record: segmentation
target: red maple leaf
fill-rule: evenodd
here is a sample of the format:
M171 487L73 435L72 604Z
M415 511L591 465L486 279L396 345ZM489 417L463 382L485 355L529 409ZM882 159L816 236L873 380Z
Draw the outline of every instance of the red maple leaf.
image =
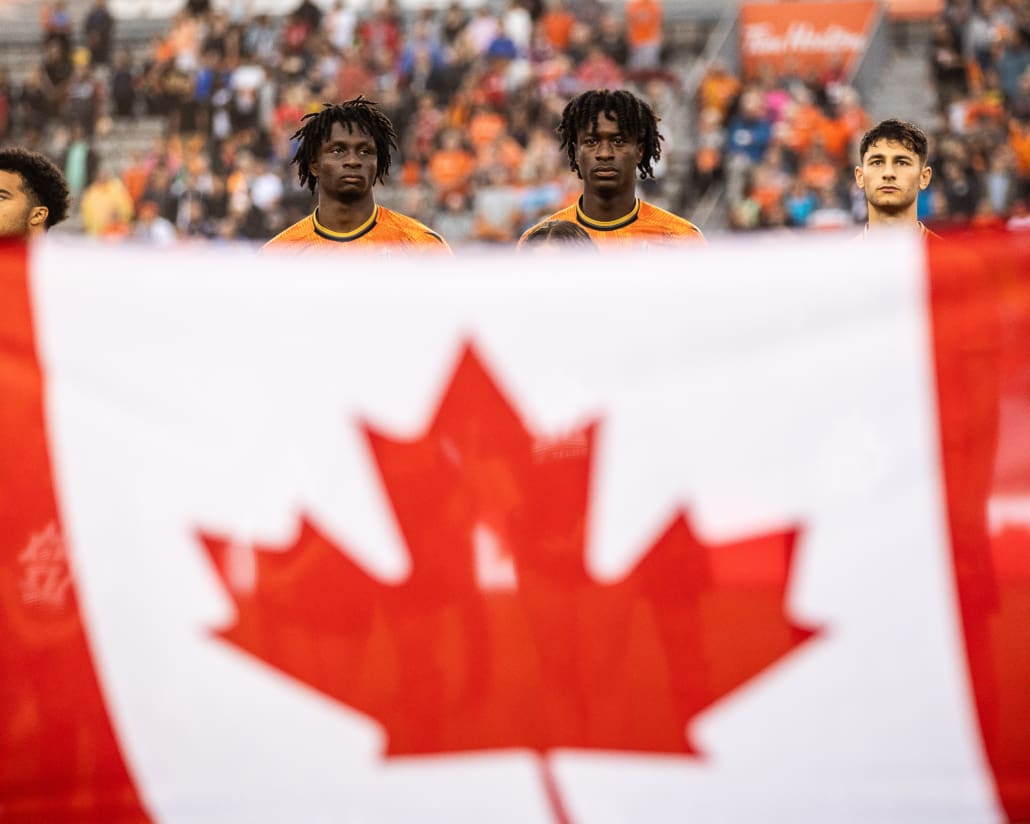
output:
M256 546L256 582L249 592L234 592L238 619L219 635L263 661L382 723L388 734L387 756L523 747L543 753L556 747L695 754L686 731L697 714L797 647L814 633L787 621L782 606L797 530L793 528L721 545L705 545L694 534L685 513L676 513L629 575L614 583L599 583L588 574L583 557L595 423L553 441L533 437L471 349L467 347L432 423L423 436L407 443L363 427L412 559L410 576L396 586L373 579L309 521L302 518L298 538L286 551ZM231 541L202 535L219 573L231 590ZM552 784L551 799L563 819Z

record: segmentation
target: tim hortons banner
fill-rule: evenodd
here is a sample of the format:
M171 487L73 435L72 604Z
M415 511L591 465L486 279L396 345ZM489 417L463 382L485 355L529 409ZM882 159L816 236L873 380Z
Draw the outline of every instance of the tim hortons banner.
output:
M836 67L846 71L851 69L855 60L865 51L878 8L876 0L830 0L826 2L759 2L742 4L740 18L740 39L742 66L747 75L754 76L764 67L804 74L813 69L823 71Z
M969 237L924 247L917 238L890 236L862 241L828 237L756 241L624 256L521 257L257 259L248 251L201 254L47 244L0 248L0 817L2 822L723 822L1028 821L1030 813L1030 237Z

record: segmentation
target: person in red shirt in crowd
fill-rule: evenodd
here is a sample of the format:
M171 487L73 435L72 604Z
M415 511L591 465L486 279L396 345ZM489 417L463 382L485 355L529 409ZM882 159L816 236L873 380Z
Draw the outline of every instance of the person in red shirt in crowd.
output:
M573 171L583 180L583 192L576 203L550 216L547 220L565 220L577 223L602 247L611 244L653 245L679 241L704 241L701 231L690 221L636 198L636 176L645 179L653 176L653 163L660 158L662 137L658 130L658 117L647 103L626 90L599 89L585 92L573 98L564 108L557 131ZM535 229L535 225L522 236L520 246Z
M387 175L397 138L393 125L373 102L360 97L340 104L325 104L322 111L304 116L303 125L292 138L300 141L294 158L301 186L317 193L318 205L314 212L289 227L265 244L261 252L297 253L356 250L373 246L387 246L406 251L420 250L450 253L449 246L443 238L416 220L378 205L373 194L373 186Z
M866 132L861 141L859 152L861 164L854 168L856 184L864 191L868 209L868 220L865 233L887 227L906 226L917 229L925 236L935 236L918 220L917 201L919 192L927 188L932 176L932 170L928 163L928 138L915 124L888 118Z

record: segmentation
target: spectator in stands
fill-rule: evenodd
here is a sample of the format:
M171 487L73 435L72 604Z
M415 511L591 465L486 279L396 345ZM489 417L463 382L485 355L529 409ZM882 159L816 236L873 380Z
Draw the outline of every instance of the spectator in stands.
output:
M768 115L762 95L755 89L750 89L743 92L740 99L739 113L729 120L727 131L728 145L727 154L745 159L747 166L760 161L772 137L772 122Z
M568 47L576 19L566 8L563 0L548 0L546 13L540 18L538 25L544 42L554 51L562 51Z
M462 194L467 193L470 180L475 170L475 157L464 147L462 133L456 129L450 129L442 134L440 149L434 153L428 165L428 175L430 181L441 196L445 196L454 190Z
M604 54L608 55L619 67L626 67L629 57L629 47L625 27L617 16L612 11L606 10L600 17L597 30L593 35L593 41L600 47Z
M475 217L469 206L469 199L459 191L452 191L443 197L443 210L437 213L436 222L436 227L441 235L448 238L450 243L461 244L472 240L475 228Z
M377 245L405 249L419 248L428 251L450 251L445 239L416 220L377 205L372 188L388 174L391 163L391 152L397 149L397 136L391 121L370 101L359 97L338 105L326 104L321 111L304 116L304 124L293 137L300 141L293 161L297 166L300 184L317 194L318 205L313 213L292 225L267 243L263 249L293 253L353 249Z
M115 55L113 67L109 82L109 93L113 108L112 114L116 117L121 118L131 117L135 114L136 102L136 88L137 80L128 51L120 48Z
M71 50L72 20L65 0L55 0L43 4L40 11L40 21L44 36L44 42L47 46L55 42L60 48L65 55Z
M55 102L47 90L48 85L41 66L30 70L23 83L18 98L18 110L21 129L28 143L35 143L55 113Z
M332 8L323 20L330 44L340 53L354 45L358 19L356 12L343 0L336 0Z
M67 117L70 124L80 126L87 137L93 136L100 111L103 91L102 87L91 66L89 52L80 46L73 54L74 69L67 85Z
M654 164L660 157L662 136L658 130L658 117L647 103L628 91L600 89L584 92L569 101L563 111L558 130L561 149L566 151L570 166L583 182L583 192L577 203L557 212L548 219L576 221L599 244L618 243L652 244L678 240L704 241L700 230L687 220L636 198L636 172L642 180L652 177Z
M102 165L96 180L84 190L81 200L81 212L84 226L87 234L99 237L124 237L131 233L131 221L134 215L134 209L131 197L120 178L111 173L110 169Z
M962 57L960 37L945 19L940 18L934 21L930 45L932 70L938 89L949 97L953 95L963 95L967 92L965 63Z
M80 124L75 124L72 129L71 136L63 155L61 164L73 198L77 198L96 177L100 162L100 159L91 141Z
M60 42L53 40L47 43L44 52L44 58L41 65L46 93L56 106L62 106L66 98L68 82L72 75L74 70L69 51L64 48Z
M193 17L202 17L207 15L211 10L211 0L187 0L186 5L186 11Z
M0 148L0 237L28 237L40 235L66 218L70 202L68 185L57 166L42 154L19 148Z
M662 39L663 10L661 0L627 0L625 8L627 35L629 50L628 67L633 70L653 70L659 67Z
M928 153L928 138L915 124L892 119L880 122L862 137L859 149L860 164L854 170L856 183L864 192L868 207L867 231L889 227L906 226L917 228L923 235L932 234L918 219L917 200L919 192L928 188L933 170L927 165Z
M151 200L145 200L140 203L136 222L132 234L133 239L145 243L161 246L167 246L173 244L177 238L177 231L171 222L160 215L158 204Z
M86 46L90 51L92 63L96 65L109 65L111 57L111 48L114 25L114 20L108 9L106 0L93 0L84 20L83 25L83 38Z

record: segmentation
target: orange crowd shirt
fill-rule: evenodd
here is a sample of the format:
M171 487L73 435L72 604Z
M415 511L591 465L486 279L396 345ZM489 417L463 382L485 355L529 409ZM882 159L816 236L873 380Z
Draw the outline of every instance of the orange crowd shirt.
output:
M468 152L462 149L443 149L433 154L428 166L428 175L430 180L441 193L464 189L475 170L475 158Z
M260 253L278 253L294 254L340 250L368 251L370 247L379 246L403 250L417 247L419 251L439 251L447 254L451 253L450 247L442 237L415 219L376 205L371 216L364 224L349 232L336 232L325 227L319 223L316 211L289 227L266 243Z
M572 29L575 23L575 16L563 10L548 11L541 17L539 25L547 42L555 49L559 51L564 51L570 42Z
M632 47L661 43L661 32L663 12L661 3L656 0L629 0L625 7L627 34L627 40Z

